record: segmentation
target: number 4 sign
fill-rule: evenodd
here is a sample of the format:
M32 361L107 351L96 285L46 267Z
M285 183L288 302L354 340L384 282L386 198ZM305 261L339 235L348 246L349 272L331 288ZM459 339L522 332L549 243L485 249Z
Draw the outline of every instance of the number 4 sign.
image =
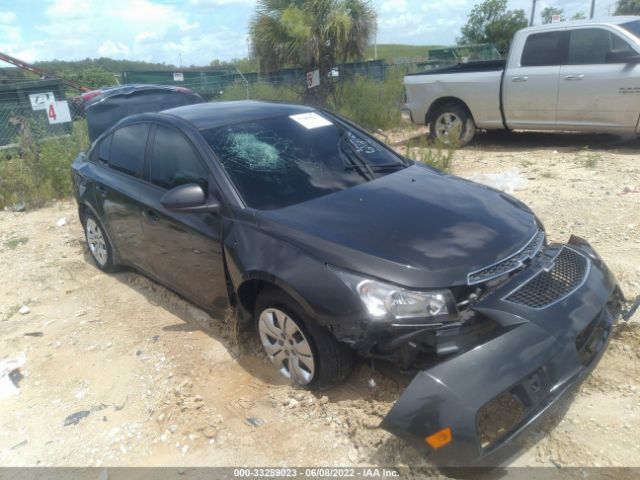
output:
M46 109L48 120L50 124L66 123L71 121L70 112L66 101L54 101L47 104Z

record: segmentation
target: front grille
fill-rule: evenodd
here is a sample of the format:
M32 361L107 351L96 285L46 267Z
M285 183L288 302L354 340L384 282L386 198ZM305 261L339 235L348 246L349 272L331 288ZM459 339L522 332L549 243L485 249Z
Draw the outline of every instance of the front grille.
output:
M504 259L499 262L475 271L468 274L468 285L472 285L484 282L495 278L518 269L523 266L525 261L534 257L538 252L544 243L545 235L544 231L538 230L528 243L520 250L511 256Z
M580 286L588 273L590 263L585 256L570 248L564 246L555 258L553 266L548 270L542 270L519 288L507 296L504 300L536 309L544 308L565 298Z

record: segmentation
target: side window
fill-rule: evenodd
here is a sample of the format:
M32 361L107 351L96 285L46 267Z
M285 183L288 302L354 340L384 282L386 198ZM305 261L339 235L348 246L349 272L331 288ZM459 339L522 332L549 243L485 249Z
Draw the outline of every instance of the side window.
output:
M568 65L575 65L605 64L608 51L613 50L633 50L628 43L616 35L606 30L598 28L576 29L570 32Z
M170 189L183 184L196 183L202 186L206 192L208 188L208 173L202 163L199 155L184 136L177 130L166 126L158 125L156 130L149 170L150 180L153 184L165 189Z
M526 40L521 59L521 66L551 66L560 65L562 60L563 46L563 32L559 31L555 31L528 35Z
M143 168L145 151L150 124L144 123L125 126L115 131L112 135L109 157L109 166L114 169L135 176L141 176Z
M109 136L100 141L100 143L96 144L92 151L91 150L90 159L91 161L96 162L108 163L110 151L112 135Z
M109 136L102 140L97 151L97 160L105 163L109 163L111 144L113 136L109 134Z

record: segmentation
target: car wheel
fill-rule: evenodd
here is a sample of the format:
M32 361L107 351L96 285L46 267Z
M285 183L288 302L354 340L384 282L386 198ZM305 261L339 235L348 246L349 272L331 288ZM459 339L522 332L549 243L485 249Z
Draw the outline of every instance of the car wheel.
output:
M274 288L267 288L260 294L255 311L255 319L260 340L268 357L282 375L303 387L321 389L336 383L347 377L353 366L353 351L346 345L339 342L332 333L310 321L306 321L301 309L293 299L283 292Z
M116 269L113 259L113 251L110 243L106 235L102 226L93 214L88 213L84 218L84 231L89 251L95 263L101 270L109 272Z
M475 123L466 109L459 105L453 104L449 104L438 108L431 117L429 132L430 139L435 142L440 142L446 146L463 146L470 142L475 133Z

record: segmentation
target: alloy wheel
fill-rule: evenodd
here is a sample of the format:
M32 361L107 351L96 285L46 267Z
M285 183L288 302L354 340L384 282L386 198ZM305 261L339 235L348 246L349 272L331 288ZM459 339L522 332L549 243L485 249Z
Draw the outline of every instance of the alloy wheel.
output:
M445 112L438 117L435 123L436 125L436 137L448 144L452 139L452 134L459 136L461 135L463 125L461 120L455 113L449 112ZM457 138L453 139L457 141Z
M258 328L261 341L269 358L283 376L293 380L300 385L307 385L313 380L315 372L315 362L310 343L301 329L293 319L281 310L273 308L268 308L261 312L258 321Z
M100 266L106 265L108 258L108 253L105 239L100 227L94 219L90 217L86 222L86 233L88 245L93 257L97 261Z

